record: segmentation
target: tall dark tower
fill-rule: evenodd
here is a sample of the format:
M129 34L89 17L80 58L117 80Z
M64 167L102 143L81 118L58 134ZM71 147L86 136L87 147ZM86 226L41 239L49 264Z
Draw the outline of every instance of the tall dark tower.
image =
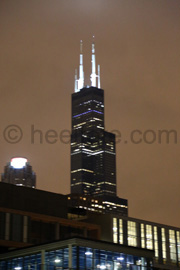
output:
M11 163L10 161L5 167L4 172L1 176L1 181L5 183L13 184L19 186L24 186L34 188L36 187L36 176L31 167L27 159L25 158L20 157L16 157L11 159Z
M68 205L71 210L72 215L80 215L84 213L83 211L90 211L104 213L113 213L128 216L128 203L126 199L119 198L116 194L116 161L115 134L105 131L104 118L104 90L101 89L100 84L100 66L98 66L98 74L96 74L95 49L94 40L92 44L92 72L90 78L91 82L91 86L84 86L83 56L82 47L82 40L80 46L79 80L77 77L77 69L75 73L75 93L72 94L72 123L71 146L71 194L68 195Z
M71 193L76 193L84 195L103 196L109 195L110 196L116 196L116 163L115 140L115 135L106 131L105 132L104 119L104 90L100 89L100 68L98 65L98 75L96 75L95 52L94 41L92 47L92 62L91 87L84 87L83 55L82 52L82 42L81 40L79 75L79 79L77 79L77 71L75 77L75 92L72 96L72 124L71 147ZM98 79L98 89L96 86L97 77Z
M100 88L92 87L85 87L76 93L72 94L72 125L71 148L71 193L77 193L87 195L101 196L105 195L116 196L116 168L115 135L104 130L104 91Z

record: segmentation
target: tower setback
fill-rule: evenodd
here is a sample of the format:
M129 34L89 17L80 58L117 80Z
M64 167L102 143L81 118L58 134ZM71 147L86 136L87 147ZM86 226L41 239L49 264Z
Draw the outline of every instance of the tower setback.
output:
M115 135L105 130L104 115L104 90L100 88L100 66L97 67L98 72L96 75L96 63L94 38L93 36L91 63L92 69L90 77L90 86L84 86L84 80L83 57L82 40L80 43L80 54L79 79L78 79L77 69L75 75L75 93L72 94L72 123L71 146L71 194L68 195L68 204L71 209L72 207L72 215L74 212L76 208L78 215L81 211L88 210L103 213L111 213L120 214L124 216L128 216L128 203L126 199L119 198L117 195L116 180L116 158Z

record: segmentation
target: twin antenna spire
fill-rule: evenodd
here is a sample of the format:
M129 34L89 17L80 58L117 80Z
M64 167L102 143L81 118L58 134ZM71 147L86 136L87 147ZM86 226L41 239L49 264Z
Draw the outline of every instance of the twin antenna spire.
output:
M75 92L79 92L84 86L84 78L83 61L83 43L81 39L80 44L80 56L79 73L79 78L78 80L77 68L75 71L75 89L74 87ZM96 67L95 50L95 45L94 38L93 36L92 49L92 55L91 59L92 67L92 72L90 76L91 86L96 87L96 84L100 89L100 65L98 65L98 74L96 74Z

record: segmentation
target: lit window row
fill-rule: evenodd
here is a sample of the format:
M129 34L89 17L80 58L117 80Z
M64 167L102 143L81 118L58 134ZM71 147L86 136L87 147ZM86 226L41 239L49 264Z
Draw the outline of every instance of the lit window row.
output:
M74 173L82 171L93 173L93 171L86 169L79 169L71 171L71 173Z
M170 253L170 257L171 261L176 262L177 262L177 258L176 245L175 231L173 230L169 230L169 243Z
M168 263L169 258L171 263L180 265L180 232L172 229L166 229L162 227L159 227L149 224L138 223L134 221L128 221L121 219L113 218L113 239L114 243L118 243L123 244L123 236L125 237L126 241L129 246L145 248L155 251L155 258L158 258L162 253L162 258L164 263ZM123 223L127 228L127 235L123 233ZM159 252L159 247L161 248L161 252ZM138 233L139 230L140 236ZM169 255L166 253L169 252ZM159 234L158 232L159 229Z

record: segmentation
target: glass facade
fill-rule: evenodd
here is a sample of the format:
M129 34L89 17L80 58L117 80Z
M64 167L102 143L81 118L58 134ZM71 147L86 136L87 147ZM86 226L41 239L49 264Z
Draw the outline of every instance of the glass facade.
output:
M146 248L149 249L153 249L153 239L152 230L152 226L147 224L146 225Z
M157 226L154 226L154 243L155 257L157 258L159 256L158 241L158 237Z
M119 243L122 244L123 244L123 220L121 219L119 219Z
M14 258L4 261L0 261L0 269L3 270L41 270L42 265L41 260L41 255L39 252L38 254L34 254L27 256Z
M137 233L136 226L136 222L130 221L128 221L128 228L127 226L128 230L128 244L129 246L133 246L136 247L137 245Z
M180 267L180 232L178 231L176 231L177 241L177 249L178 257L177 255L178 260L178 264Z
M178 230L163 227L151 224L146 224L141 222L124 219L113 218L113 243L127 244L128 246L132 246L141 248L145 248L150 250L154 250L155 254L154 262L161 264L169 264L177 266L180 266L180 231Z
M113 241L114 243L118 243L118 231L117 222L117 218L113 218Z
M169 230L169 241L170 255L170 259L171 261L176 263L177 262L177 258L176 245L175 231L173 230Z
M167 257L166 250L166 238L165 229L163 228L161 228L161 232L162 246L162 257L164 262L166 262Z
M46 268L47 270L62 269L67 269L69 264L68 260L69 256L69 252L68 248L64 248L62 249L54 250L50 251L46 251L45 254L45 262Z
M81 246L73 246L59 249L44 251L44 253L31 254L27 256L19 257L15 258L11 258L5 261L0 261L0 269L3 270L56 270L60 269L77 270L93 270L97 269L118 270L122 269L123 270L133 269L134 270L147 269L151 270L150 262L146 260L146 258L115 252L99 249ZM43 256L45 256L44 265L42 260Z
M144 248L145 248L145 229L144 224L141 224L141 247Z

